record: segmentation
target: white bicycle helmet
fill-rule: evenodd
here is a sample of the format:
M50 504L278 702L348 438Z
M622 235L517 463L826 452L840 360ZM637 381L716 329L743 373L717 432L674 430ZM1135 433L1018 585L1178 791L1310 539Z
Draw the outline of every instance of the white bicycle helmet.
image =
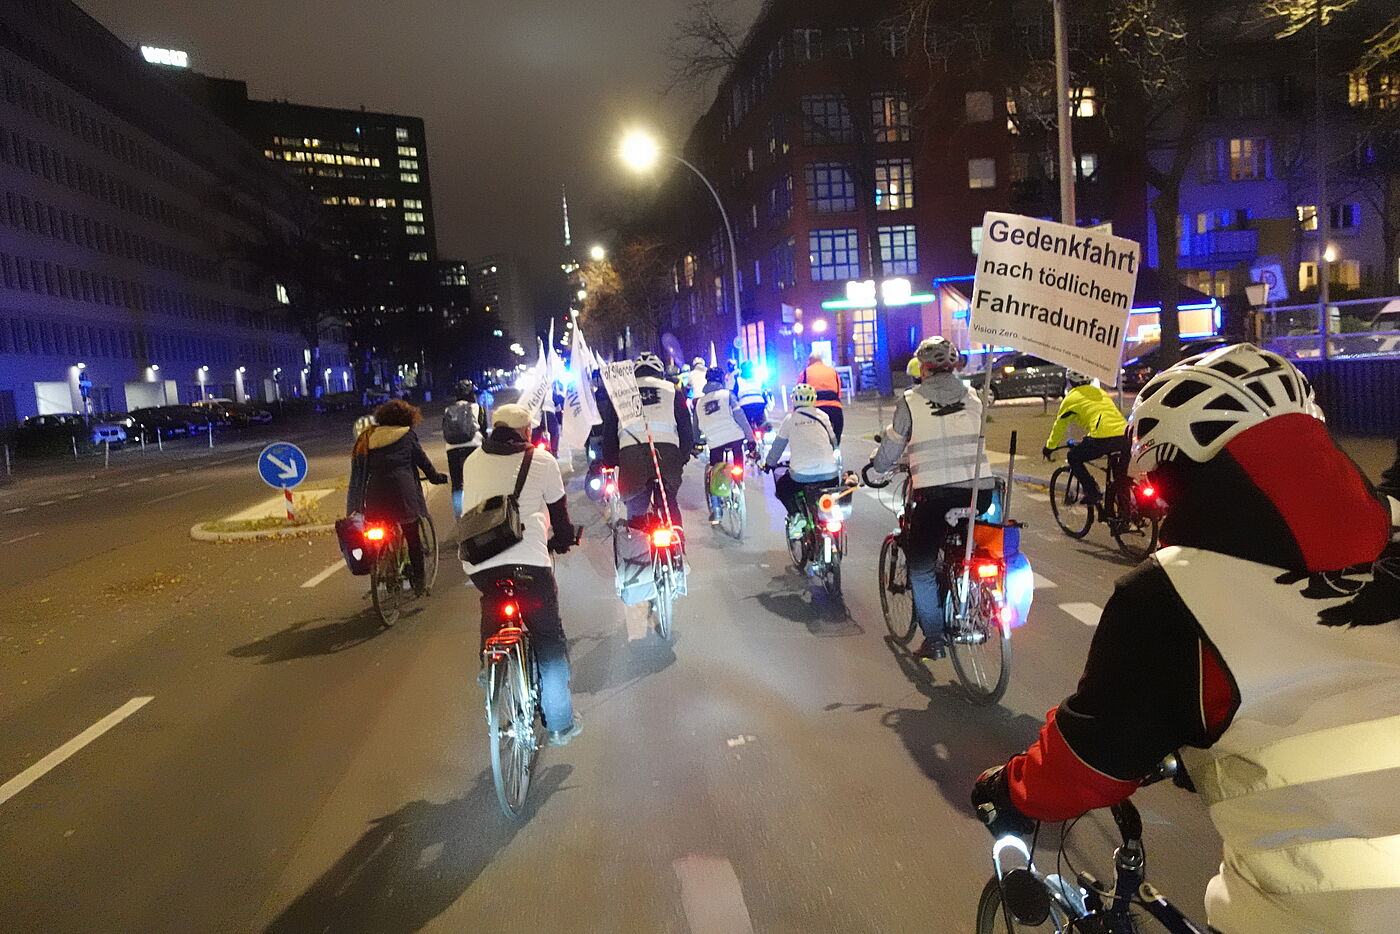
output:
M1229 345L1182 361L1151 379L1140 392L1129 417L1132 446L1130 472L1136 476L1156 468L1159 464L1183 457L1201 464L1212 459L1234 438L1251 427L1279 415L1298 412L1323 420L1306 377L1290 362L1276 353L1245 343Z
M1093 378L1076 370L1067 370L1066 375L1066 382L1071 387L1077 387L1089 384L1093 382Z
M817 400L817 390L812 386L805 383L799 383L794 388L791 396L793 405L797 407L816 405Z
M941 369L952 370L962 363L962 355L954 344L946 338L941 336L936 336L925 339L919 344L915 355L921 364Z
M660 358L655 353L649 352L641 352L635 360L634 370L638 375L642 375L641 371L645 369L655 370L655 375L659 377L664 374L664 365Z

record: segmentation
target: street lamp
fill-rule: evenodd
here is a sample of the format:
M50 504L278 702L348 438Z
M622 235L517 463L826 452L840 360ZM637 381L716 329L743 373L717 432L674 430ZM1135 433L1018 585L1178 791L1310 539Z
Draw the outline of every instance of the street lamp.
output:
M606 256L606 250L602 245L596 244L590 248L589 256L593 261L602 261Z
M740 357L745 357L741 308L741 294L739 278L739 258L733 229L726 210L715 187L699 168L676 153L663 149L653 136L643 130L631 130L623 137L619 152L622 161L634 171L643 172L652 170L663 155L669 157L687 168L699 178L711 194L719 210L726 232L730 248L736 342Z
M205 366L201 366L197 372L197 376L200 388L200 396L202 401L207 398L206 383L209 366Z

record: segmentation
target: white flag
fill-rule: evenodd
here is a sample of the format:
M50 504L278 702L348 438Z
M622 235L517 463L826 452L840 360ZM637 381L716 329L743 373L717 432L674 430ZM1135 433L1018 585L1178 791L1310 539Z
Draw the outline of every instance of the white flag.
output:
M531 412L532 424L539 425L546 395L552 391L552 384L549 378L549 361L542 342L537 337L538 347L537 360L530 370L523 374L518 384L521 391L519 403Z
M594 359L580 328L575 326L571 354L571 369L572 379L566 389L560 447L578 451L584 448L592 426L601 422L593 392L591 377Z

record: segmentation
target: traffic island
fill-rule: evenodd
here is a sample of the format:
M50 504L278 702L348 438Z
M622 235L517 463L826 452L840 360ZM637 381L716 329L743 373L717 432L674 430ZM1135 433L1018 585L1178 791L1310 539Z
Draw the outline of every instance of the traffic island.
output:
M270 498L241 512L215 520L198 523L190 528L190 537L197 541L226 542L332 533L339 510L330 510L323 501L330 495L344 493L346 482L343 477L338 481L317 487L300 490L293 496L293 518L288 520L285 497L281 496Z

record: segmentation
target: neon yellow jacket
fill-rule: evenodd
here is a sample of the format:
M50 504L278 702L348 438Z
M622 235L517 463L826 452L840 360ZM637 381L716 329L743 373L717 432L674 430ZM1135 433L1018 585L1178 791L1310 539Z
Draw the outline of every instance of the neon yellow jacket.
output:
M1071 421L1082 427L1089 438L1109 438L1122 436L1126 429L1126 420L1109 395L1101 388L1086 384L1072 389L1067 393L1060 407L1055 423L1045 444L1045 448L1055 448L1060 445Z

